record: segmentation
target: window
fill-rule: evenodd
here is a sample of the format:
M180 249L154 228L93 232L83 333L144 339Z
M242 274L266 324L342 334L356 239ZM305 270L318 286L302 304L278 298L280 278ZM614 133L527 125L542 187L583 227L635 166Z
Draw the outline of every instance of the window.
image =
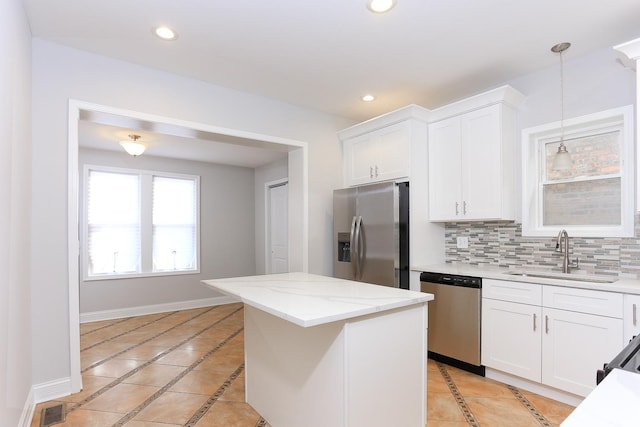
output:
M199 178L194 176L171 174L157 172L86 166L85 171L85 242L83 254L84 278L91 279L181 273L198 271Z
M566 170L552 170L552 163L560 142L560 130L557 123L523 130L523 236L555 236L560 229L566 229L571 236L592 237L620 237L633 236L634 201L633 184L634 168L633 149L633 106L627 106L565 121L564 142L571 156L572 166Z

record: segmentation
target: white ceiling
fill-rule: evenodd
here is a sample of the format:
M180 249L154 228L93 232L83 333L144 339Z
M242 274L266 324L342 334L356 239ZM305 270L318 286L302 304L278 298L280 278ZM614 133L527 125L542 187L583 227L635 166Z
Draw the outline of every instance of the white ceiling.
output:
M526 2L509 0L401 0L389 14L372 14L365 6L365 0L327 0L320 2L305 0L107 0L103 1L71 0L24 0L33 35L77 48L195 78L216 84L274 98L356 120L364 120L412 103L431 108L498 86L511 79L558 63L557 54L550 52L550 46L567 40L573 45L565 54L565 60L640 37L640 0L539 0ZM160 24L169 25L178 32L178 40L171 42L161 41L152 35L152 28ZM366 93L377 95L375 102L363 103L359 98Z

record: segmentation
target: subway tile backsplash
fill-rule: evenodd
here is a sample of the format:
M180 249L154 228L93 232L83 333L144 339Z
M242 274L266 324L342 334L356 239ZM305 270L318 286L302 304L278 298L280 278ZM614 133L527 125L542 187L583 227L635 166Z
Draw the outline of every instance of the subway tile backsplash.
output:
M481 266L487 265L511 268L534 268L557 272L562 272L562 253L555 252L556 242L555 237L522 237L522 224L513 222L459 222L445 224L445 255L447 263L463 263ZM640 279L640 234L640 215L635 215L635 236L628 238L583 238L570 236L570 260L579 259L579 273L604 275L614 277ZM470 246L466 249L457 249L456 238L460 236L468 236Z

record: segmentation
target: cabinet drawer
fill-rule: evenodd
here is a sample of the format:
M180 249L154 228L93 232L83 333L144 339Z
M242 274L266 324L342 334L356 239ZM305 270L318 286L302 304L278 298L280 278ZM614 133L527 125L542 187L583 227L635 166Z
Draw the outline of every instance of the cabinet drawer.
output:
M593 290L544 285L543 288L543 306L546 307L611 317L621 319L623 312L623 298L622 294Z
M488 279L483 279L483 285L482 294L483 298L487 298L506 301L540 306L542 302L542 294L541 285L529 283L511 281Z

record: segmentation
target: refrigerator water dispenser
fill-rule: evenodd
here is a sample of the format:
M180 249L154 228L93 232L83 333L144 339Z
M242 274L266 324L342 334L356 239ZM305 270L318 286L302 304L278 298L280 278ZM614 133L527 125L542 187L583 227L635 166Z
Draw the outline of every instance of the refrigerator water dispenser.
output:
M351 262L350 236L350 233L338 233L338 262Z

